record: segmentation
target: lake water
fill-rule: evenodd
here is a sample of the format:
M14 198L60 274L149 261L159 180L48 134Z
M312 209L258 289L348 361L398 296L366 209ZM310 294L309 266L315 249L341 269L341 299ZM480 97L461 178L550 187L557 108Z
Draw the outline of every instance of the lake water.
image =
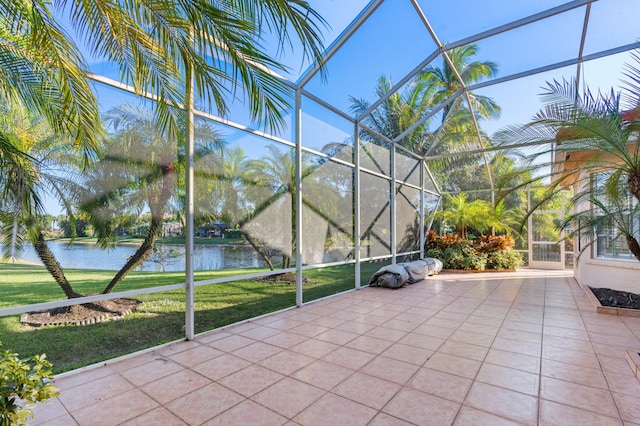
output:
M103 250L91 244L70 244L49 241L48 245L63 268L118 270L126 263L127 259L135 253L137 246L119 245L114 248ZM251 247L245 246L205 244L196 244L194 248L194 270L213 270L251 268L266 266L261 258ZM150 260L145 261L137 270L152 271L171 271L185 271L185 250L183 245L167 244L155 244L159 252L164 254L160 256L152 256ZM41 263L33 247L28 246L18 259L41 264Z

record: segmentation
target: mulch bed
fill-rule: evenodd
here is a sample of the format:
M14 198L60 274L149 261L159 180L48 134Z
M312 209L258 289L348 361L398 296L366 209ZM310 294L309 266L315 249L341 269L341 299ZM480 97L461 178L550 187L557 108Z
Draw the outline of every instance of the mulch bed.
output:
M285 273L277 274L266 276L261 277L256 279L256 281L274 283L279 283L296 284L296 275L290 272ZM308 281L307 277L303 277L303 283Z
M24 325L36 327L51 325L88 325L122 318L126 315L132 313L142 302L136 299L122 298L100 301L79 305L75 305L28 313L21 315L20 322Z
M591 290L603 306L607 306L619 308L635 309L640 310L640 295L632 293L604 288L594 288L590 287Z

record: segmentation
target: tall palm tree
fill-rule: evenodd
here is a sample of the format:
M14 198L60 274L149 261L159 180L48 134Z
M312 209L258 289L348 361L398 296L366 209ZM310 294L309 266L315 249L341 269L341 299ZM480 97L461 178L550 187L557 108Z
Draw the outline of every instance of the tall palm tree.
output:
M495 62L487 61L481 62L472 60L477 53L478 48L476 44L469 44L446 51L451 63L445 60L442 68L430 66L423 70L420 77L431 81L435 88L435 92L433 96L433 103L438 104L444 102L458 91L469 85L494 76L497 72L498 67ZM471 101L470 108L483 118L492 118L498 116L500 112L500 108L493 99L472 93L469 93ZM451 111L459 107L459 102L454 102L445 106L443 110L442 123L446 121Z
M73 201L72 195L79 189L79 177L74 171L73 165L78 163L76 157L67 148L69 142L55 134L43 117L34 114L21 103L10 104L5 102L0 107L0 132L9 138L16 150L23 154L15 156L7 155L9 151L5 149L0 155L0 164L3 179L0 179L0 192L2 196L0 203L0 221L2 228L4 256L15 257L23 243L30 242L47 269L68 298L79 297L69 283L60 265L46 243L43 232L44 227L41 219L44 215L43 197L48 196L58 200L71 214Z
M131 271L147 259L152 252L155 240L160 235L170 199L176 197L177 180L184 165L184 138L176 140L156 127L152 111L137 105L128 104L112 108L104 115L105 124L109 125L115 132L112 139L107 142L101 160L90 171L94 172L85 184L88 189L85 195L82 207L88 212L98 237L98 243L103 246L107 246L115 241L114 226L127 208L138 207L138 212L147 208L150 213L150 221L148 231L141 245L112 279L102 293L109 293ZM198 145L212 150L221 151L224 143L214 129L203 122L195 130L195 135L200 139ZM180 124L184 130L184 118Z
M430 79L425 76L419 75L406 88L387 97L385 101L363 121L366 126L389 139L393 139L402 133L430 111L434 105L433 100L434 91ZM426 121L411 132L400 144L417 153L423 153L430 142L429 123ZM387 95L393 89L393 82L383 75L378 81L375 88L376 96L380 98ZM358 116L365 112L370 106L370 102L365 99L350 97L352 115Z

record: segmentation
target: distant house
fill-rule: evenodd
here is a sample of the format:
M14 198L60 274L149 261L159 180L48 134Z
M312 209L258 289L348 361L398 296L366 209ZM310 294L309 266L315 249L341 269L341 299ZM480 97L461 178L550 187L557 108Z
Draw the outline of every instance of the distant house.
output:
M229 226L223 223L214 223L204 226L198 227L195 232L196 237L203 238L220 238L224 237L224 234L227 229L229 229Z

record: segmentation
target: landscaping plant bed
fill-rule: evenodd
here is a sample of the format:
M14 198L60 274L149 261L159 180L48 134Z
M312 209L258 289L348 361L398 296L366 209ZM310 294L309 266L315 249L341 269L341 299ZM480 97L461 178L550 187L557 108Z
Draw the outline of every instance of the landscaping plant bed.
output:
M604 288L596 288L588 287L587 294L596 307L597 312L628 316L640 317L640 295L628 292Z
M120 319L134 311L141 302L139 300L127 298L120 298L116 299L100 301L34 312L30 312L22 315L19 321L24 325L36 327L55 325L89 325L116 319Z

